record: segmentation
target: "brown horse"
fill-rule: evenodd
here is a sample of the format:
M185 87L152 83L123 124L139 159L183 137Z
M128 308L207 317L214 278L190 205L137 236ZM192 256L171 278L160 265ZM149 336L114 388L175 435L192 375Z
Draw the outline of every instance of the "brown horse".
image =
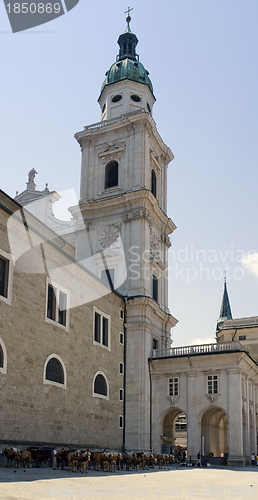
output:
M9 448L5 448L3 452L3 455L5 455L7 459L7 467L11 467L12 461L15 460L15 467L20 467L21 453L19 450L13 447Z
M24 467L27 467L29 464L30 468L32 466L31 463L31 454L29 450L23 450L21 453L20 461L21 460L23 460Z

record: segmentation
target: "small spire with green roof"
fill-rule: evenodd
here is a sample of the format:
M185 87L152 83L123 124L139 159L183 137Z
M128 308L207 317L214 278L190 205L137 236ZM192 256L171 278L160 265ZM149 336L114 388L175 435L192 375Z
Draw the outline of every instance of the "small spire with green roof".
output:
M224 290L221 307L219 319L217 323L217 331L219 328L219 324L227 320L233 319L228 295L226 279L226 275L224 278Z

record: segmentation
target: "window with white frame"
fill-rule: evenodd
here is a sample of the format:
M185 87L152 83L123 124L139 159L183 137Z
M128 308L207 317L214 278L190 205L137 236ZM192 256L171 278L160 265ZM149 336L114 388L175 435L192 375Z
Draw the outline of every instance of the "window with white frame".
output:
M121 361L120 363L119 372L122 376L124 373L124 365Z
M67 330L68 328L68 311L69 306L68 302L69 296L69 291L58 285L47 278L46 308L46 321L53 323Z
M13 268L11 255L4 251L0 249L0 300L10 305L11 304L12 282L12 276Z
M208 395L218 394L219 390L219 376L217 375L208 375L207 384L207 391Z
M121 415L119 415L119 428L123 428L123 416Z
M95 345L99 345L110 350L110 326L111 320L110 316L105 314L96 308L94 306L94 313L93 338L93 342Z
M63 361L59 355L55 354L50 354L45 362L44 369L44 375L43 380L44 384L48 384L57 386L66 389L66 369Z
M106 376L103 372L99 371L95 373L93 380L93 397L98 397L104 399L109 399L109 385Z
M180 378L177 377L169 379L169 396L173 397L174 396L178 396L179 394L179 379Z
M6 374L7 364L7 354L6 349L4 343L0 337L0 373Z
M120 333L120 344L123 345L124 343L124 335L121 331Z
M122 401L124 400L123 395L123 391L124 393L123 389L120 388L119 393L119 400Z

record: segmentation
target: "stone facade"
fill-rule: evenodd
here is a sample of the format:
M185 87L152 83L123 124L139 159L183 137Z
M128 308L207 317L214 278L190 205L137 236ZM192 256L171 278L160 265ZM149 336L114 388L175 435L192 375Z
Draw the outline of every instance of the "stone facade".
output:
M216 458L223 453L228 457L228 464L244 464L249 461L250 455L257 450L258 410L258 386L257 381L258 367L255 361L239 342L225 344L211 344L204 346L192 346L153 352L151 363L152 393L153 445L154 452L159 452L162 446L166 451L174 447L176 438L175 423L179 415L183 414L187 415L187 448L188 458L195 458L199 449L205 457L212 452Z
M20 229L19 237L21 254L14 267L9 268L12 282L9 289L11 295L9 304L0 295L0 335L4 361L3 366L0 370L1 398L0 442L73 444L91 446L121 448L123 440L123 430L120 426L120 418L123 414L123 403L120 399L120 389L123 389L123 376L120 372L120 365L124 359L123 346L120 342L124 327L120 312L124 310L124 300L115 293L104 289L102 284L74 261L74 248L57 236L54 241L52 232L32 216L24 211L32 242L35 236L45 243L31 247L31 253L24 253L23 224L12 219L11 213L19 213L20 206L1 191L0 196L0 223L1 233L0 254L11 257L7 231L7 223L10 231L14 230L16 238ZM67 313L67 327L46 318L47 285L54 271L60 270L58 284L71 293L69 300L73 305L73 279L76 280L83 296L80 305L72 307ZM53 354L63 363L65 374L64 384L52 383L44 380L44 368L47 358ZM94 341L94 314L95 310L107 316L109 323L109 335L108 348ZM108 398L93 394L93 378L99 371L105 375L108 387ZM41 262L43 254L45 256L46 272L34 272L33 264ZM90 294L93 298L97 290L101 297L90 301ZM88 294L83 292L88 288Z

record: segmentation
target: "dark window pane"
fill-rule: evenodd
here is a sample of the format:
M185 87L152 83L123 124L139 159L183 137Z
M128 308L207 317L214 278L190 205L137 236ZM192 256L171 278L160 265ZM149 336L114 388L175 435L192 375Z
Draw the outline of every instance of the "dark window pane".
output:
M101 317L96 311L95 314L95 318L94 335L94 339L95 341L100 343L101 325Z
M156 179L156 175L154 171L155 170L152 170L151 175L151 191L156 198L156 187L157 183Z
M8 283L9 265L9 261L2 258L0 258L0 295L6 298L7 298L8 290Z
M112 161L106 165L105 174L105 189L108 188L119 185L118 184L118 164L116 161Z
M46 378L47 380L56 382L62 384L64 383L64 376L63 369L60 362L55 358L51 358L48 363L47 365L46 372Z
M158 279L154 274L153 276L153 299L156 301L158 301Z
M48 293L47 312L47 317L52 320L55 321L56 317L56 300L55 289L50 285L48 285Z
M107 396L107 385L104 377L100 374L96 377L94 384L94 393L102 395Z
M59 295L59 317L58 322L62 325L66 326L66 321L67 303L67 295L62 292L60 292Z
M3 350L0 344L0 367L3 368L3 364L4 360Z
M103 318L103 345L108 346L108 319L104 317Z

